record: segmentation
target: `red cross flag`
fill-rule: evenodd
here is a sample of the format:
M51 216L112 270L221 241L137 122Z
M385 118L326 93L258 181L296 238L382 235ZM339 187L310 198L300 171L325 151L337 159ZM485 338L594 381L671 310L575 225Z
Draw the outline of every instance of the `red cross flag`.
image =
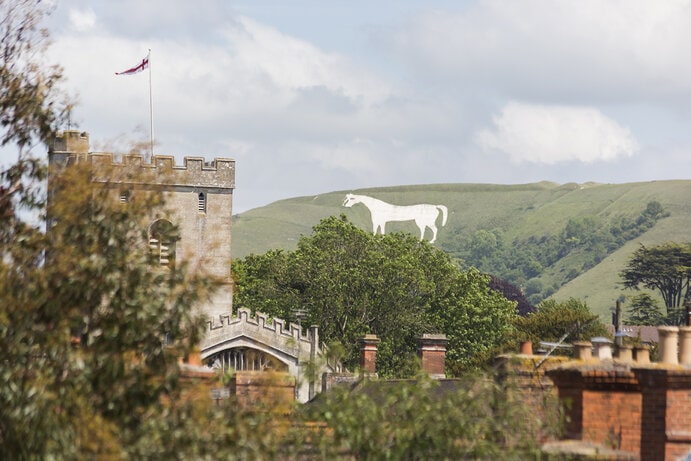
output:
M121 72L117 72L114 74L119 75L132 75L140 72L146 69L149 65L149 56L147 53L147 56L136 66Z

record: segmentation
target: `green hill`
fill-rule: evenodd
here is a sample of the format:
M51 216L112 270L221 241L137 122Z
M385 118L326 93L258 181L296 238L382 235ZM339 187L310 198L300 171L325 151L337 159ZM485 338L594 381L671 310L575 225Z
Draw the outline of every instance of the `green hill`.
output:
M605 319L609 319L609 309L620 295L633 293L620 287L618 274L639 243L650 244L668 241L689 241L691 225L691 180L678 180L620 184L571 183L562 185L549 182L517 185L459 184L417 185L332 192L312 197L299 197L280 201L234 216L232 252L234 258L241 258L251 253L263 253L271 248L294 249L301 235L309 235L313 226L326 216L344 214L354 223L364 229L371 230L369 210L363 204L348 208L341 207L346 192L371 196L398 205L426 203L447 205L449 212L448 222L440 231L435 245L465 262L482 268L483 263L497 268L497 259L516 251L540 251L564 234L567 225L580 224L586 227L576 230L584 234L599 232L595 238L600 239L605 234L622 223L633 224L650 202L659 202L669 215L657 221L654 225L617 248L605 250L599 245L585 243L574 236L575 249L552 264L536 264L537 274L530 279L506 268L507 274L493 269L495 275L513 280L527 288L539 288L556 299L564 299L573 296L584 300ZM503 253L492 260L474 260L467 248L474 235L483 236L491 232L501 240ZM387 224L386 233L398 231L419 234L413 221Z

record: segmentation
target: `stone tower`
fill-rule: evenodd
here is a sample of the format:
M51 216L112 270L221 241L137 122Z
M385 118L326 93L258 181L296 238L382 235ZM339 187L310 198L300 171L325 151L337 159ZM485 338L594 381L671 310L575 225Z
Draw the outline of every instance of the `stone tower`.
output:
M136 180L118 179L114 185L120 189L114 193L114 200L127 201L130 194L135 193L139 190L161 190L165 192L166 211L160 210L153 216L149 231L151 249L160 253L160 260L163 265L178 260L189 262L190 270L199 270L224 280L225 284L218 292L215 299L203 307L208 316L213 318L232 311L232 294L230 273L232 200L235 183L235 160L220 157L208 162L199 157L185 157L182 165L176 165L174 157L157 155L147 163L141 155L124 155L121 161L116 161L111 153L90 153L88 132L64 131L56 136L49 149L49 166L53 174L75 162L88 161L94 168L94 181L112 183L113 177L126 178L125 170L136 171ZM172 224L179 228L179 240L171 243L157 240L156 228ZM99 176L99 171L108 173L111 177ZM49 180L49 197L51 188Z

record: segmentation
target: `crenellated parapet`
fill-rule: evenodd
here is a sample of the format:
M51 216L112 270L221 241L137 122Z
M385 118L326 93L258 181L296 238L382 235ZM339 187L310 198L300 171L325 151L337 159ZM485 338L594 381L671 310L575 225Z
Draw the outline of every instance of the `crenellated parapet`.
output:
M321 387L320 378L313 378L325 372L332 372L341 366L337 363L331 363L328 359L328 348L319 344L318 328L314 326L307 327L307 332L303 334L299 325L288 323L280 319L270 319L263 313L251 314L250 310L240 307L235 314L219 315L208 322L205 337L201 345L201 360L209 364L228 354L239 354L247 358L253 353L265 354L283 365L274 369L284 368L297 380L296 398L303 403L313 397ZM313 376L314 366L319 373ZM306 379L309 374L312 378Z
M75 130L68 130L56 133L49 146L49 156L51 165L63 167L75 161L87 161L93 165L93 180L97 182L116 182L136 185L149 186L206 188L221 189L235 189L235 160L226 158L216 158L212 161L206 161L201 157L185 157L182 165L176 165L174 156L164 155L155 155L148 161L141 154L126 154L119 160L111 153L97 153L89 151L89 133Z
M235 161L227 158L218 158L207 162L203 157L185 157L182 165L176 165L174 156L160 155L153 156L151 162L147 162L142 155L136 154L123 155L122 161L116 161L112 153L90 153L89 159L94 168L94 181L103 182L111 181L115 178L122 178L122 182L145 185L149 186L210 188L231 189L235 188Z
M89 150L89 134L86 132L82 132L74 130L67 130L62 132L58 132L55 137L51 141L49 147L49 151L51 155L58 154L86 154Z
M236 313L221 315L207 322L207 329L204 341L202 345L202 351L207 350L216 344L241 336L247 336L284 352L294 357L299 344L303 345L302 349L305 353L309 352L312 342L311 333L301 333L301 327L293 323L287 323L281 319L270 319L265 314L259 313L252 315L249 309L239 308Z

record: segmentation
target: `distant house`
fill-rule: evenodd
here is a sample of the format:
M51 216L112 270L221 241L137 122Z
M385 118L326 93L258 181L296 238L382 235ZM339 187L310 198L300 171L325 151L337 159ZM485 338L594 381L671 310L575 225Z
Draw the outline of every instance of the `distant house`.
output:
M638 339L642 342L647 344L656 343L659 341L658 331L657 326L646 326L624 325L621 328L619 335L634 339ZM611 324L606 326L609 333L613 338L615 335L615 326Z

